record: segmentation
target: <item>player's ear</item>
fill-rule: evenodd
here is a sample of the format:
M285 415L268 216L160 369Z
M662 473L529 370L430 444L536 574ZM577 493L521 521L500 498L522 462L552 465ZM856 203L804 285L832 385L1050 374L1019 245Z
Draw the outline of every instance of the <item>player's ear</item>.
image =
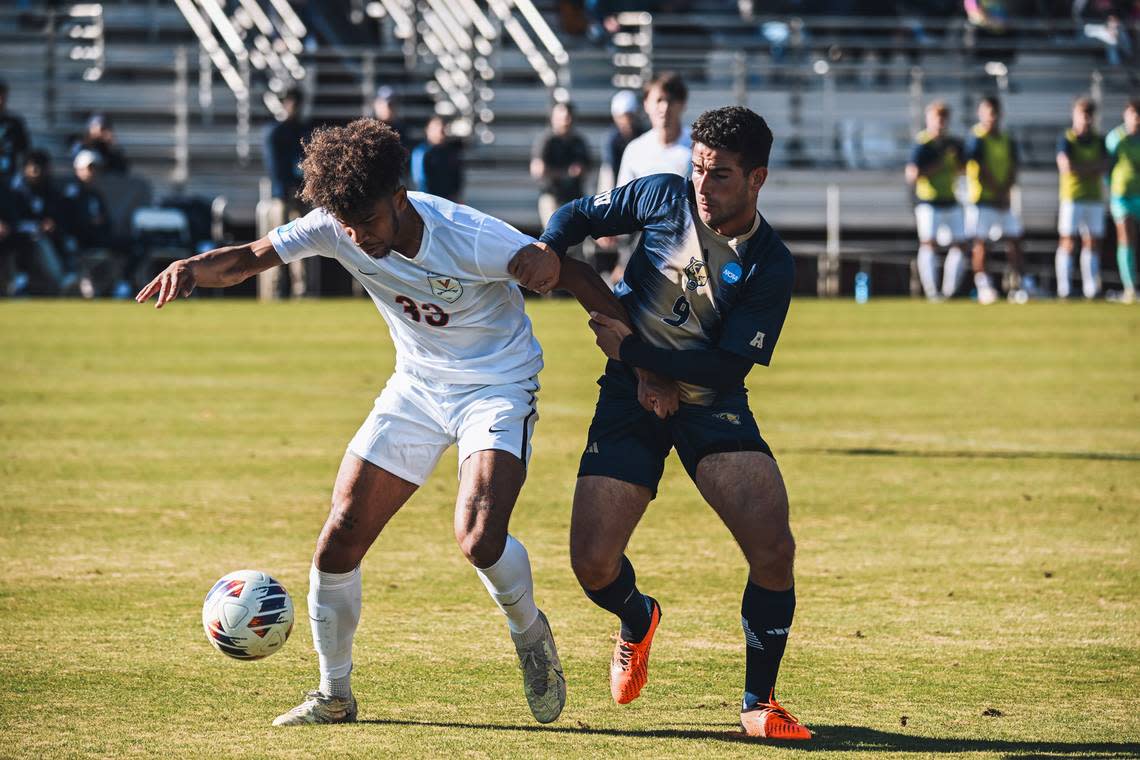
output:
M400 185L392 197L395 210L399 213L404 213L408 203L406 186Z
M758 192L766 181L768 174L768 167L757 167L749 173L749 182L750 190L754 192Z

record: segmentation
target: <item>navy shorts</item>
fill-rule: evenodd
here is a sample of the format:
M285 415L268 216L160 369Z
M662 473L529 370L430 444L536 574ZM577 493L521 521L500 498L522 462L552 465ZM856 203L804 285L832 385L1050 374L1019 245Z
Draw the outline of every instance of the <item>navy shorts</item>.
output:
M595 413L588 432L586 448L581 459L578 476L603 476L648 487L655 496L669 451L674 447L690 478L695 479L697 466L701 459L710 454L735 451L758 451L772 457L772 452L761 436L747 402L746 389L718 394L712 406L681 404L676 414L664 420L641 407L637 399L637 380L625 366L611 361L599 382L601 389Z

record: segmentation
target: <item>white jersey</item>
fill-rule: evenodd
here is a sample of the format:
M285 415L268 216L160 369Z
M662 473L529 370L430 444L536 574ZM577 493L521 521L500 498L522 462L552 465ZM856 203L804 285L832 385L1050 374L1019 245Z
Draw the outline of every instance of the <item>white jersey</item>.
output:
M525 311L523 297L506 266L517 251L535 240L501 221L473 209L427 194L409 191L408 198L424 222L424 230L418 254L411 260L394 251L378 260L361 251L333 216L321 207L268 233L275 250L285 263L315 255L335 258L365 287L388 326L396 349L396 370L434 382L484 385L513 383L536 376L543 367L542 353Z
M689 177L691 166L691 135L689 129L683 128L676 142L663 147L655 131L651 130L632 140L627 146L622 155L621 164L616 181L616 186L620 186L640 177L665 173Z

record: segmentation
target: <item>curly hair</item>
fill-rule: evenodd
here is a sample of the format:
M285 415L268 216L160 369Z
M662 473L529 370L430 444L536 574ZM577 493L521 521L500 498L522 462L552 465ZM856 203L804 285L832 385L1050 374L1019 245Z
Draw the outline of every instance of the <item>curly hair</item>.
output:
M730 106L703 112L692 125L691 136L693 142L698 142L710 148L728 150L739 153L743 167L747 173L758 167L767 167L773 142L773 134L763 118L749 109L738 106Z
M407 150L401 145L399 134L387 124L377 119L362 118L351 122L347 126L318 128L303 144L304 154L301 166L304 176L300 199L313 206L320 206L339 219L350 222L359 220L368 215L377 201L395 193L401 184L401 177L408 158Z

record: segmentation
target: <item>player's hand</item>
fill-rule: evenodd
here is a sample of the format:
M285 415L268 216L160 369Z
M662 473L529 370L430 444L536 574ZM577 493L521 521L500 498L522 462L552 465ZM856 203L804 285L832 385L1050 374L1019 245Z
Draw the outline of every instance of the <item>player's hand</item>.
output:
M607 316L593 310L590 314L591 319L589 325L596 335L596 343L606 356L612 359L620 360L620 347L623 340L632 334L632 330L625 324L619 320Z
M645 369L639 368L635 370L639 380L638 385L638 400L641 406L663 420L676 412L679 406L679 388L676 381Z
M188 297L196 286L196 278L189 260L180 260L172 263L139 292L135 298L136 302L143 303L157 293L155 308L161 308L167 303L179 297Z
M552 248L541 242L536 242L520 249L508 264L508 271L524 288L542 294L550 292L559 282L561 267L561 260Z

